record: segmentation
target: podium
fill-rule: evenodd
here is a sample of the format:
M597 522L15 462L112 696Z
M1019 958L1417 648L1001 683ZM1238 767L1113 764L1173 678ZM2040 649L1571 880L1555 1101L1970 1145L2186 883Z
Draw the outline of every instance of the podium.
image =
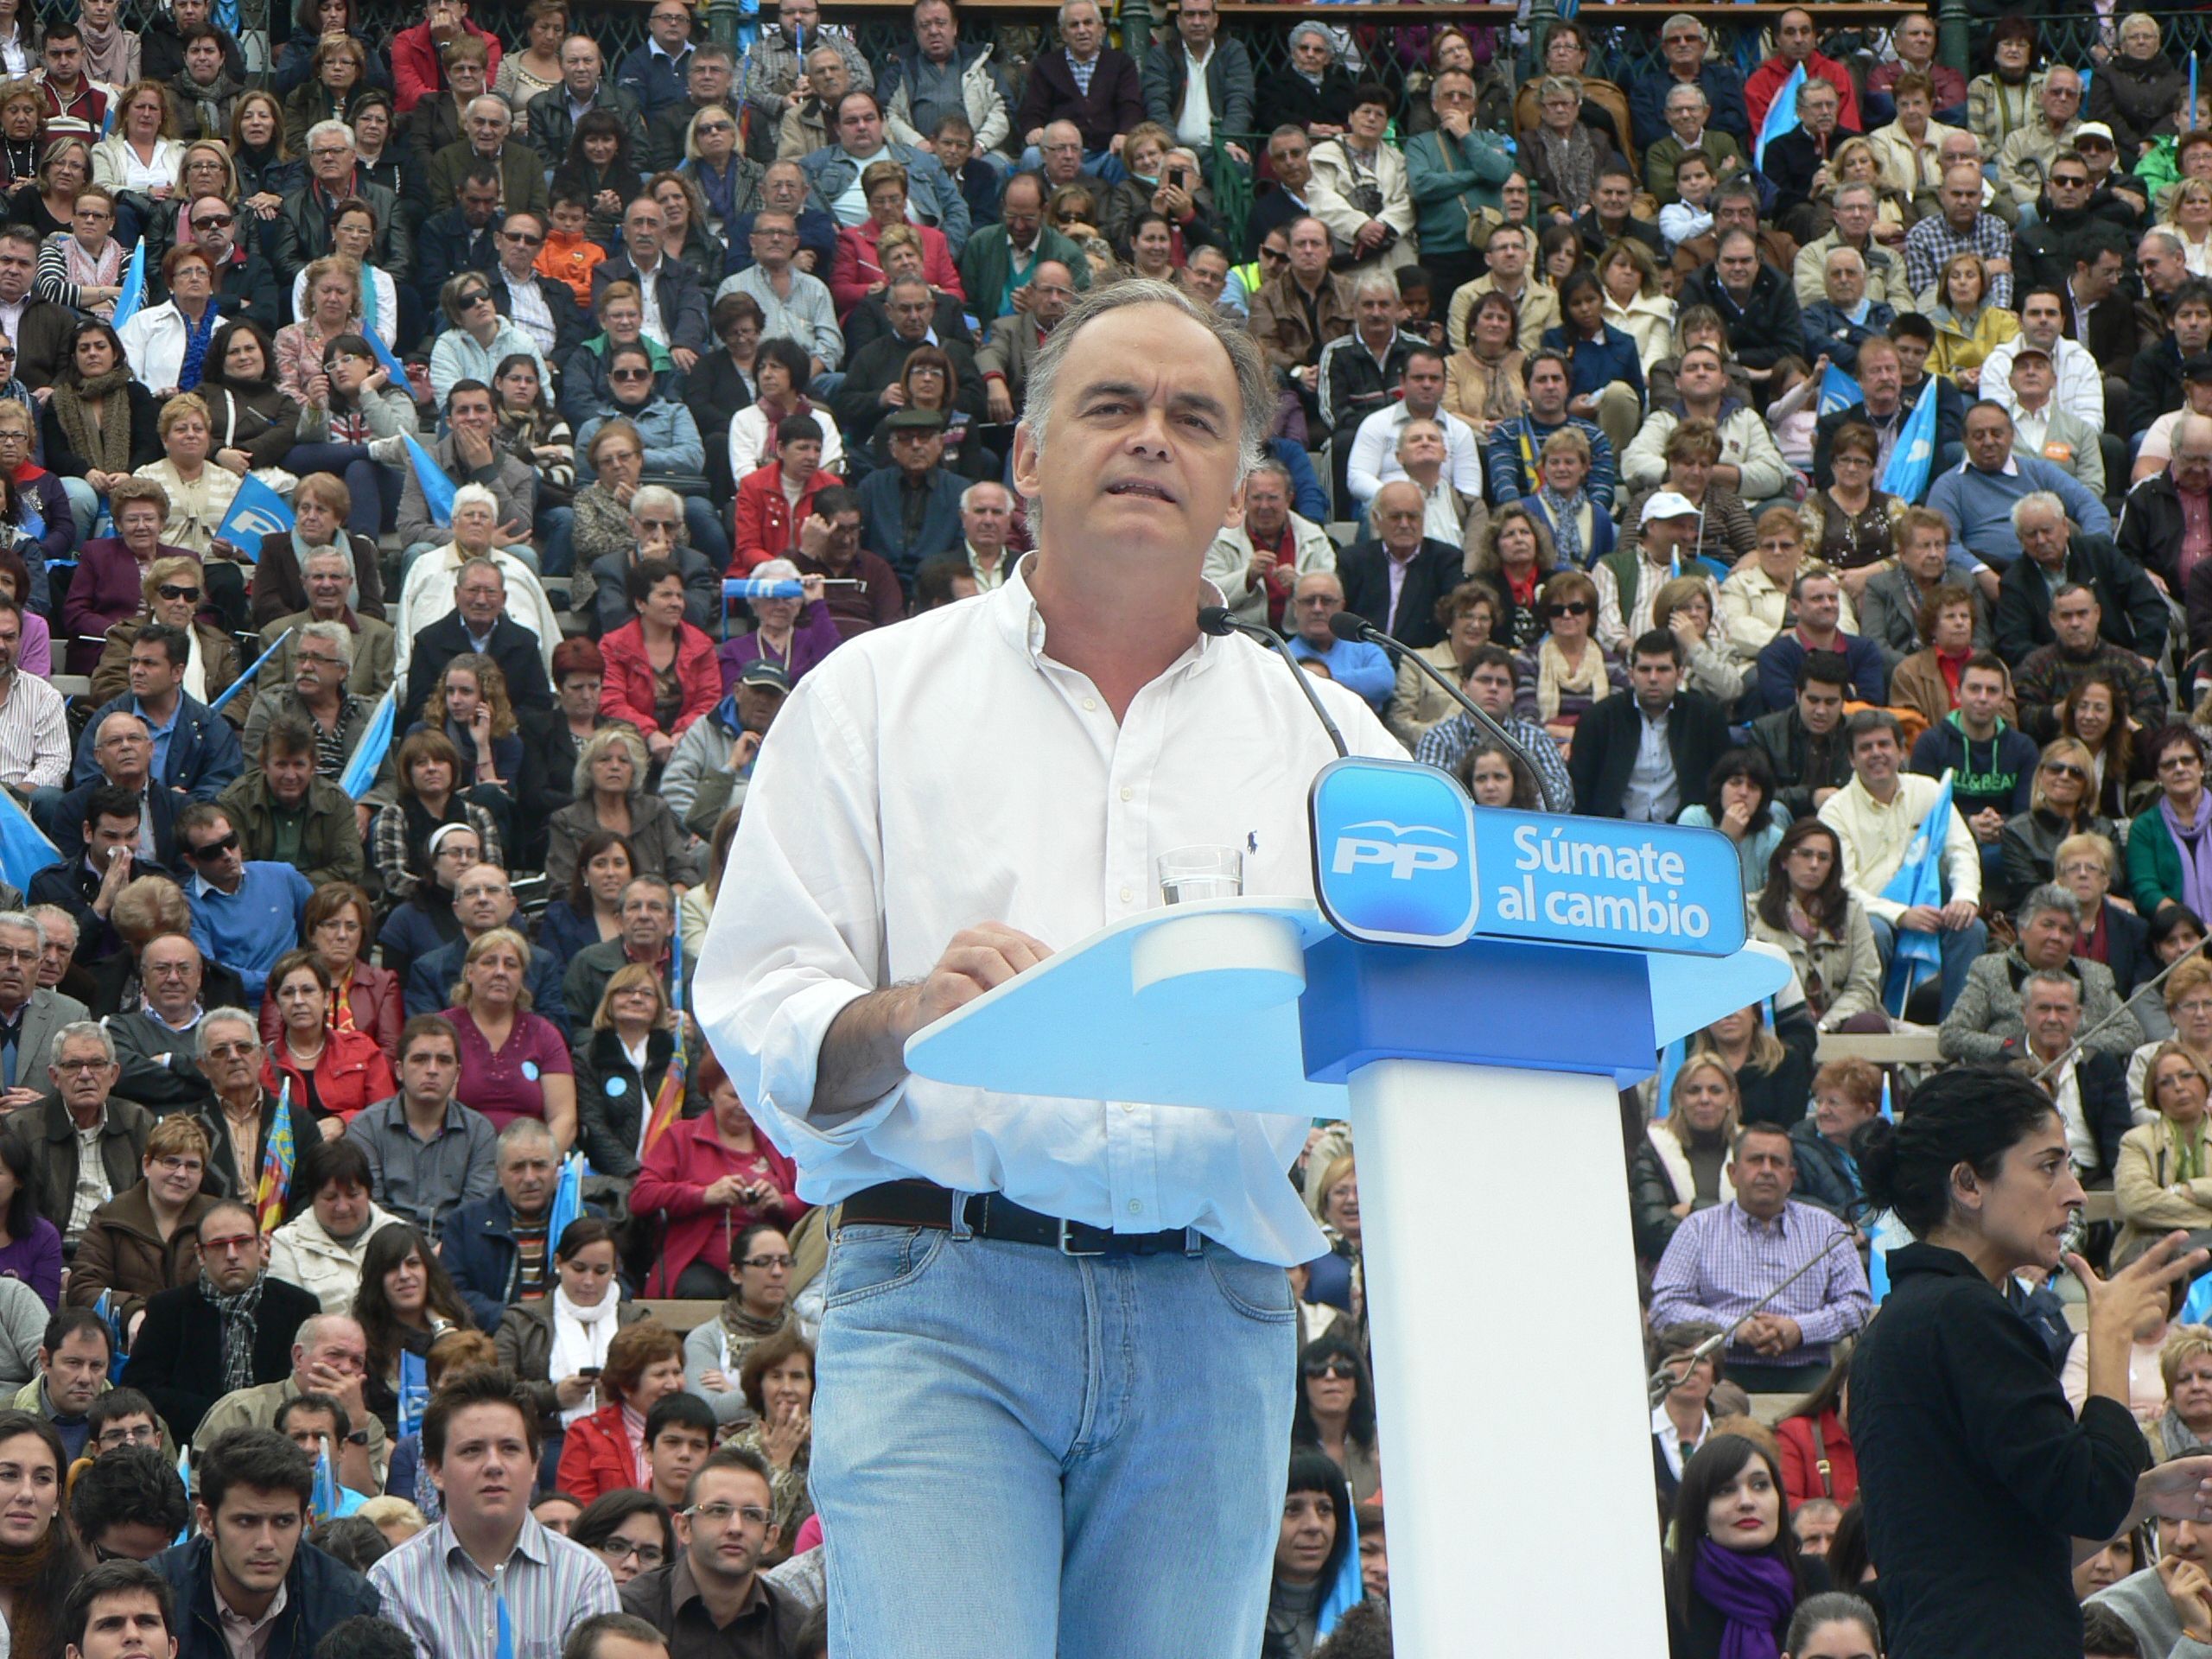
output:
M1004 1092L1351 1120L1359 1166L1364 1266L1390 1531L1393 1633L1399 1653L1436 1656L1554 1643L1558 1607L1574 1605L1590 1653L1663 1654L1663 1596L1654 1506L1643 1497L1651 1433L1617 1090L1651 1073L1659 1046L1781 989L1789 971L1780 954L1746 945L1739 868L1732 845L1713 830L1476 809L1446 774L1402 762L1335 761L1316 779L1312 814L1319 906L1255 898L1217 899L1149 911L1105 927L914 1035L906 1054L915 1074ZM1592 1594L1591 1560L1606 1562L1604 1592Z

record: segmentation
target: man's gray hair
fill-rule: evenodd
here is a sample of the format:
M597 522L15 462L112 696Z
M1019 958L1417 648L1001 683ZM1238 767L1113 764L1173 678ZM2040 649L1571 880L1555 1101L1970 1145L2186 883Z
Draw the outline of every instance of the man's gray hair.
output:
M497 1139L497 1154L499 1161L503 1163L511 1150L524 1142L553 1144L553 1135L543 1119L532 1117L518 1117L511 1121L499 1134Z
M2082 920L2080 901L2070 890L2054 882L2041 884L2032 888L2022 900L2016 913L2016 924L2024 929L2036 916L2049 912L2062 913L2068 917L2078 931Z
M117 1062L117 1050L112 1036L103 1023L96 1020L86 1020L69 1022L56 1032L49 1053L59 1058L67 1044L73 1042L95 1042L100 1046L105 1064L111 1065Z
M351 631L342 622L334 621L312 621L302 626L299 641L302 644L310 639L320 640L330 645L337 653L342 666L350 672L355 656L353 638Z
M674 512L680 516L683 511L683 501L672 490L660 485L645 485L638 488L633 493L630 505L630 514L633 520L641 511L651 508Z
M2163 251L2177 258L2184 258L2186 254L2185 245L2180 237L2172 231L2163 228L2157 228L2146 232L2138 244L2139 251L2143 242L2157 242Z
M1352 298L1355 303L1369 296L1380 295L1395 302L1399 296L1398 285L1394 273L1379 269L1370 269L1360 275L1352 284Z
M1102 315L1136 304L1162 305L1174 309L1208 332L1226 353L1236 382L1239 400L1236 481L1240 484L1262 458L1276 415L1276 400L1269 369L1248 330L1215 316L1175 285L1152 279L1133 277L1093 290L1081 298L1048 336L1031 367L1021 418L1040 459L1046 450L1049 419L1058 374L1076 335ZM1030 512L1033 529L1040 515L1034 503Z
M1008 498L1009 511L1013 505L1013 493L1008 486L995 480L982 480L969 485L961 494L959 504L963 514L976 509L977 493L987 489L999 491ZM758 567L754 575L758 580Z
M496 515L499 512L497 498L488 487L474 482L462 485L455 491L453 509L455 512L463 505L482 506Z
M309 149L319 141L334 137L342 139L350 151L354 146L354 136L352 128L345 122L334 119L325 119L314 123L306 132L305 138Z
M2020 988L2021 1003L2024 1008L2032 988L2039 984L2061 988L2068 991L2077 1004L2081 1002L2082 989L2081 982L2071 974L2055 969L2037 969L2024 976ZM537 1120L518 1120L533 1122Z
M1681 33L1685 29L1694 32L1703 40L1707 32L1700 20L1694 15L1686 13L1670 15L1662 25L1660 33L1662 40L1669 35Z
M467 113L473 118L483 106L488 106L494 110L499 118L512 125L515 112L504 98L487 92L473 99L468 105Z
M1664 99L1664 105L1671 105L1679 101L1694 99L1698 104L1709 107L1709 101L1701 86L1696 82L1678 82L1669 87Z
M1249 469L1246 475L1248 484L1252 478L1265 474L1275 477L1281 480L1287 495L1294 493L1294 482L1287 467L1272 454L1267 454Z
M1056 15L1056 22L1063 27L1072 11L1080 7L1086 7L1098 14L1103 24L1103 14L1098 0L1064 0Z
M1796 96L1795 103L1802 108L1808 97L1815 95L1822 89L1834 95L1837 90L1821 76L1812 76L1806 79L1801 85Z
M2025 518L2037 512L2048 512L2063 522L2067 518L2066 505L2063 499L2053 491L2036 490L2023 495L2016 500L2010 511L2010 520L2017 536Z
M35 915L26 910L0 911L0 929L30 931L37 938L39 949L42 950L46 943L46 931L43 925Z
M207 1011L200 1020L196 1035L196 1053L203 1061L209 1053L213 1029L219 1024L234 1024L245 1027L257 1045L260 1042L258 1021L254 1016L237 1007L220 1007Z
M1874 185L1863 181L1854 181L1840 186L1833 194L1833 200L1839 204L1843 195L1849 194L1864 194L1872 205L1879 200Z
M29 906L30 911L47 928L49 943L65 931L73 950L80 935L79 925L75 917L58 905L49 903Z
M499 578L503 588L506 586L506 577L495 560L480 556L467 558L455 569L454 580L456 594L472 570L488 569ZM461 492L456 491L455 510L461 505ZM463 491L472 487L482 486L463 486ZM484 493L488 497L490 493L487 489Z

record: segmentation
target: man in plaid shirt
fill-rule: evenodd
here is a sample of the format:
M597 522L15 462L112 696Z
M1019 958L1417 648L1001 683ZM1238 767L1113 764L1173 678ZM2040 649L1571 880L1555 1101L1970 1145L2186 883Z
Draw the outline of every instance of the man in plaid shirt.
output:
M1939 283L1945 264L1958 253L1971 252L1981 257L1988 280L1985 303L2009 310L2012 297L2012 255L2013 235L2002 219L1982 210L1983 175L1978 168L1959 165L1946 169L1939 194L1942 213L1920 220L1907 235L1904 250L1908 281L1915 296L1924 296ZM1934 296L1938 303L1948 297L1940 294Z

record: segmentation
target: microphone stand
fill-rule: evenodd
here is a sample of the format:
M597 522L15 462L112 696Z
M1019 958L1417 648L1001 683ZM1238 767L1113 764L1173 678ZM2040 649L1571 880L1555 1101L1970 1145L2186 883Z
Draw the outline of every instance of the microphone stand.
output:
M1465 692L1423 655L1349 611L1339 611L1331 620L1331 631L1342 639L1377 645L1395 660L1410 662L1492 738L1509 750L1540 783L1545 774L1524 744Z
M1339 758L1349 758L1349 751L1340 731L1321 702L1307 675L1293 655L1282 637L1272 629L1243 620L1224 606L1201 607L1197 615L1200 631L1216 638L1238 632L1274 650L1285 663L1307 702L1331 740Z
M1649 1379L1649 1403L1655 1406L1700 1362L1710 1358L1726 1344L1737 1330L1763 1311L1778 1294L1824 1261L1829 1252L1853 1236L1847 1231L1839 1231L1815 1255L1769 1291L1726 1328L1705 1340L1686 1355L1674 1355L1665 1361ZM1678 1373L1672 1369L1680 1363L1683 1369Z
M2124 1001L2115 1009L2081 1034L2065 1049L2036 1071L2031 1080L2040 1085L2051 1074L2082 1052L2089 1041L2118 1020L2145 993L2155 990L2183 961L2207 952L2212 939L2184 952Z

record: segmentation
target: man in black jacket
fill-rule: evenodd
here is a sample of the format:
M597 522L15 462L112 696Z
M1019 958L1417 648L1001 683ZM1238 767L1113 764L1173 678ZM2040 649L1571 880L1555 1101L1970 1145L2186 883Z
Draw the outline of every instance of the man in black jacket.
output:
M1825 206L1813 202L1815 177L1829 165L1836 148L1859 133L1839 122L1840 99L1836 87L1819 77L1808 77L1795 95L1800 125L1767 143L1761 168L1777 192L1772 216L1782 227L1802 242L1811 241L1828 228L1823 220L1833 217Z
M175 1606L176 1659L234 1659L228 1632L268 1622L253 1649L258 1659L309 1659L330 1629L350 1617L378 1613L383 1597L365 1578L307 1541L316 1470L304 1449L274 1430L249 1427L229 1430L203 1450L194 1484L198 1533L190 1541L165 1551L150 1564L166 1578Z
M179 1440L188 1443L210 1408L223 1395L242 1388L279 1381L291 1375L293 1343L301 1325L321 1312L320 1299L311 1293L267 1274L266 1244L253 1211L244 1203L225 1200L205 1211L194 1227L202 1263L202 1277L192 1284L151 1297L121 1381L147 1395ZM236 1364L230 1357L232 1339L242 1344Z
M469 637L470 619L458 608L423 630L416 636L398 718L401 730L418 718L427 697L454 657L476 650ZM490 655L505 676L511 705L517 709L550 709L552 702L537 636L504 613L492 620L486 655Z
M1732 348L1755 385L1770 380L1775 364L1783 356L1801 353L1804 349L1802 316L1791 279L1762 260L1758 238L1745 230L1732 229L1719 237L1713 264L1695 271L1682 285L1681 305L1705 304L1716 309L1726 325Z
M1671 630L1652 629L1636 639L1631 652L1630 697L1610 696L1595 704L1578 725L1569 763L1579 810L1586 816L1669 823L1686 806L1706 804L1707 775L1728 743L1726 717L1716 702L1701 693L1680 690L1684 648Z
M1464 562L1459 550L1422 534L1425 506L1417 486L1404 479L1383 484L1370 504L1370 518L1378 537L1359 543L1339 556L1337 573L1343 585L1344 607L1414 649L1427 649L1445 637L1434 613L1438 601L1459 583ZM1403 571L1393 592L1392 567Z
M2180 283L2165 302L2166 330L2161 338L2145 343L2136 354L2129 376L2126 427L2130 433L2145 431L2159 415L2183 408L2183 364L2212 346L2212 283L2193 277ZM2144 239L2145 249L2161 238L2172 239L2172 232L2162 229L2150 232Z
M512 320L517 315L518 293L533 293L551 319L553 338L550 345L542 337L543 323L523 323L549 363L565 361L586 336L587 319L569 283L537 272L534 264L545 240L549 219L533 210L519 209L508 213L494 236L498 261L488 274L495 310Z
M1849 664L1838 652L1808 652L1797 671L1796 699L1791 706L1761 716L1750 726L1750 746L1766 753L1777 776L1777 802L1788 809L1793 819L1813 816L1829 797L1850 783L1853 773L1842 719Z
M2145 480L2129 498L2130 506L2155 484L2169 486L2157 501L2138 512L2139 530L2152 530L2163 507L2171 509L2171 519L2152 531L2170 535L2171 540L2144 543L2159 553L2147 567L2139 552L2123 556L2111 539L2071 528L2059 499L2039 492L2024 497L2014 506L2012 518L2024 553L2001 573L1993 625L1995 650L2006 663L2017 664L2056 637L2049 618L2053 594L2068 582L2090 588L2101 607L2101 631L2106 639L2154 663L2163 657L2170 623L2166 602L2145 569L2157 569L2180 544L2183 521L2168 474ZM2200 480L2212 474L2212 422L2205 422L2195 442L2200 449L2194 461ZM2183 465L2177 446L2175 465Z
M2120 561L2158 578L2169 594L2180 594L2185 584L2180 561L2190 518L2202 522L2212 496L2212 418L2185 412L2173 428L2167 468L2143 480L2127 493L2113 536ZM2100 591L2107 610L2107 634L2124 645L2130 641L2111 632L2111 601ZM2190 361L2212 372L2212 357L2198 355ZM2144 655L2156 655L2149 645L2131 645Z

